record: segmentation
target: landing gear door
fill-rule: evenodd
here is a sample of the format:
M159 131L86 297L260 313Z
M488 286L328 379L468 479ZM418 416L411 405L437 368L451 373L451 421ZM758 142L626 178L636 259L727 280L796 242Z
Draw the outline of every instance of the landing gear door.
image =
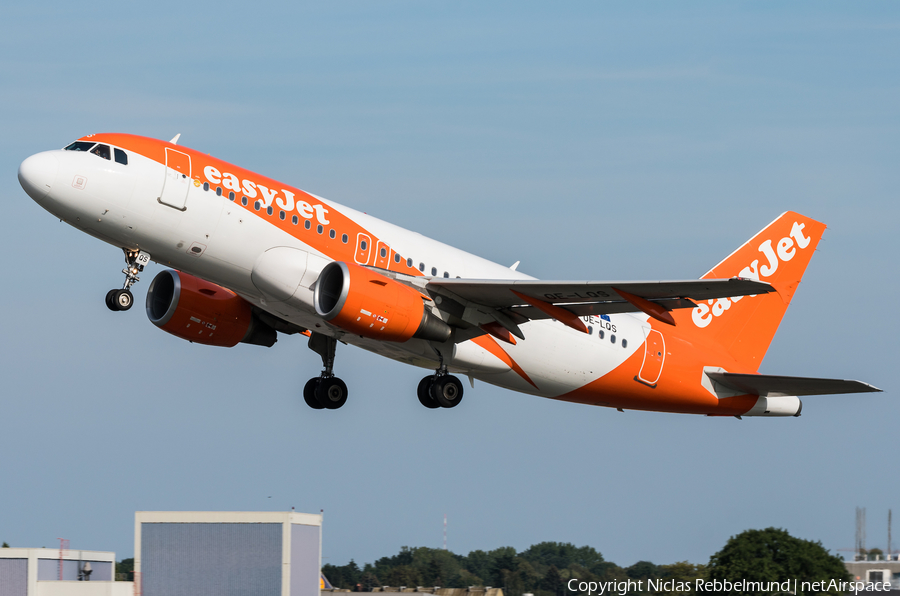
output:
M655 388L661 376L665 358L665 345L664 336L660 332L649 327L643 327L645 338L645 350L643 362L639 373L635 378L635 380L651 387Z
M192 182L191 175L191 163L189 155L167 147L165 148L166 160L165 176L161 193L158 202L183 211L186 209L186 198Z

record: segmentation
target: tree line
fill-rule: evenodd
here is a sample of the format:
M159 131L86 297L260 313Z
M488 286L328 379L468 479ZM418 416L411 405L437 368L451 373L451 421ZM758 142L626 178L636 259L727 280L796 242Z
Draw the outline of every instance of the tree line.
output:
M362 567L352 560L345 565L324 564L322 571L334 587L359 591L371 591L374 587L388 586L465 588L471 586L487 586L503 588L505 596L520 596L526 592L537 596L573 596L579 592L567 589L571 579L587 582L641 581L641 590L630 589L628 594L694 594L695 580L743 580L764 582L792 580L796 578L799 582L831 580L849 581L850 577L841 559L829 553L820 543L795 538L783 529L769 528L764 530L749 530L731 538L723 548L712 556L707 564L680 562L664 565L642 560L626 568L604 559L601 553L591 546L577 547L570 543L542 542L519 552L512 547L503 547L488 551L476 550L465 555L424 547L403 547L397 555L381 558ZM690 589L653 590L648 587L665 585L670 588L683 588L689 584ZM839 589L819 594L840 594Z

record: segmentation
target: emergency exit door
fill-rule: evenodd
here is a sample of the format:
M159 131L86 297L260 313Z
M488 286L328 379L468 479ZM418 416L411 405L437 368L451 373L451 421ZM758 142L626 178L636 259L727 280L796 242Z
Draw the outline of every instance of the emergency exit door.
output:
M640 371L635 379L640 382L653 388L655 388L661 376L665 358L665 345L664 336L658 331L651 328L644 328L645 336L645 350L644 357Z

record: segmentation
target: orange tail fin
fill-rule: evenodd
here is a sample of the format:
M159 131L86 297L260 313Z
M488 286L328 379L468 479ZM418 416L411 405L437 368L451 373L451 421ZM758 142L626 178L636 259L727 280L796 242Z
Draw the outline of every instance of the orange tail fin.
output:
M718 344L736 360L753 371L757 371L826 226L819 222L793 212L786 212L704 275L701 279L739 277L750 278L769 283L778 292L762 295L704 301L691 311L681 310L673 312L679 329L692 336L699 336Z

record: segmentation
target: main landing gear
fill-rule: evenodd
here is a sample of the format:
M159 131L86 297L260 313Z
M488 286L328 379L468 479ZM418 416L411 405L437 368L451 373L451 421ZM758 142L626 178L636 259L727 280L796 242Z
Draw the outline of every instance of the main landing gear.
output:
M305 385L303 391L304 400L308 406L314 409L338 409L346 403L348 392L346 384L339 378L334 376L333 369L337 341L333 338L319 333L311 333L308 344L309 348L319 354L322 358L324 369L320 376L312 378Z
M122 271L126 277L124 285L122 289L113 289L108 292L106 296L106 304L109 309L113 311L125 311L130 309L133 305L134 299L130 289L139 279L138 275L150 261L151 255L144 251L139 251L124 249L127 266Z
M444 408L452 408L459 404L463 396L463 386L458 378L449 374L441 356L440 365L433 375L424 377L419 383L417 389L417 395L421 404L429 409Z
M333 369L337 340L324 334L312 332L307 346L322 357L323 370L320 376L309 379L303 389L304 400L309 407L315 409L338 409L346 403L348 392L346 384L333 374ZM439 352L440 364L434 374L424 377L418 384L417 393L420 403L429 409L452 408L459 404L463 396L463 386L458 378L449 374L442 357Z

